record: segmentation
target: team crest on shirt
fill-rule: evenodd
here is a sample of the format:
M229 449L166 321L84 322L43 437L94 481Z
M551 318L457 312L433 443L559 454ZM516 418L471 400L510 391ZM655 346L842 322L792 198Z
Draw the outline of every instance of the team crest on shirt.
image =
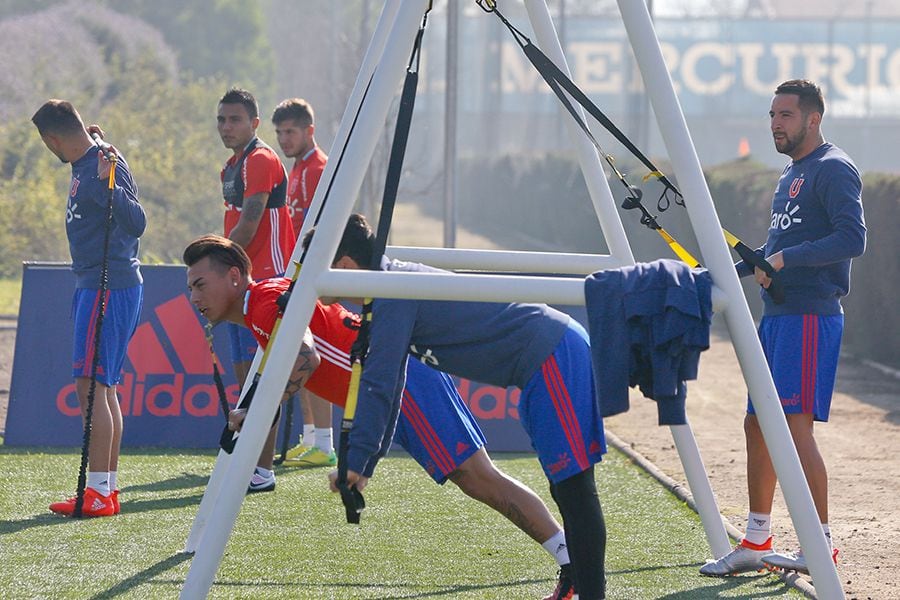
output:
M72 179L72 182L70 190L70 198L72 198L76 195L78 188L80 184L80 180L76 177Z
M794 200L798 195L803 184L805 180L802 176L794 179L791 184L789 188L789 197Z

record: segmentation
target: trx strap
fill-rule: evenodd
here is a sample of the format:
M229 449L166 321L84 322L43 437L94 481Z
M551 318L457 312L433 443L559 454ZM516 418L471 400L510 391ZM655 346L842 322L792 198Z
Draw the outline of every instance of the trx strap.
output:
M113 217L113 198L115 190L115 177L118 157L95 132L91 136L110 165L108 180L108 196L105 217L104 238L100 274L98 308L94 333L90 381L86 406L82 448L73 517L82 518L88 463L88 458L92 428L92 418L96 392L97 378L100 356L101 333L105 317L109 287L109 246Z
M641 190L631 185L615 165L614 157L605 152L571 102L565 91L639 160L650 170L643 180L655 177L663 184L664 189L657 201L657 208L662 213L671 206L670 191L676 205L684 206L684 198L678 189L582 91L551 59L532 43L530 39L508 21L497 9L496 0L476 0L476 4L486 12L496 14L498 18L509 30L517 44L606 162L622 185L628 190L629 196L623 201L622 208L628 210L638 208L642 215L639 222L658 233L680 259L693 268L699 267L700 263L662 227L641 202L642 194ZM772 280L767 291L777 305L784 302L784 291L777 273L769 263L731 233L722 228L726 241L744 261L764 271Z
M208 320L205 326L206 334L206 338L211 355L213 367L213 377L218 396L219 402L225 419L226 427L228 423L229 413L230 412L224 384L222 379L218 361L214 348L212 330L214 324Z
M371 262L367 267L371 270L381 270L381 260L386 248L410 129L417 88L421 45L428 14L428 9L416 36L402 92L392 146ZM347 456L349 445L349 436L355 416L361 375L369 344L369 332L372 319L372 298L365 298L359 332L351 350L351 378L342 422L339 442L337 487L340 492L348 523L359 523L361 513L365 506L364 498L357 488L347 486Z

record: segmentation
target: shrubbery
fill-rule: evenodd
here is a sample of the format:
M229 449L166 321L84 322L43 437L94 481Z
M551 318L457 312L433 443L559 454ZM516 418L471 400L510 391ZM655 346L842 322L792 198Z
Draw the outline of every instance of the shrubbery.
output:
M141 259L145 262L179 262L183 245L201 233L221 231L223 208L217 173L230 152L223 147L215 129L215 103L232 83L217 75L196 79L194 73L213 72L209 54L217 50L211 45L205 55L192 56L190 44L176 52L156 29L136 17L125 16L99 4L47 2L53 6L28 15L26 5L0 8L0 16L19 14L0 21L0 56L7 67L0 79L6 92L0 100L0 133L5 141L0 153L0 277L19 277L23 260L64 261L70 260L64 231L65 199L72 172L45 148L29 118L48 97L60 97L72 101L87 122L100 124L131 165L149 221L142 241ZM218 54L216 64L225 64L233 52L244 57L234 74L253 71L253 60L259 59L258 79L233 82L255 90L258 81L270 86L272 67L262 61L270 47L256 48L262 29L260 7L243 8L238 0L206 1L186 6L171 2L174 13L149 2L145 12L162 12L152 22L169 26L168 38L179 40L189 36L196 43L227 31L243 31L247 40ZM179 71L176 62L189 63L190 71ZM130 0L126 3L137 12L137 2ZM207 18L206 31L199 31ZM245 22L236 16L246 13Z

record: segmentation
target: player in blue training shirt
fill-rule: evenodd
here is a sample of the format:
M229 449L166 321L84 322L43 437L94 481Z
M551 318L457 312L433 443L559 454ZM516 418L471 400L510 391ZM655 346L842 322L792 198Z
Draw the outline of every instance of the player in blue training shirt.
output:
M827 471L814 437L814 421L828 421L843 328L843 312L840 299L849 292L851 259L864 253L866 236L861 196L862 184L858 170L845 152L825 141L820 128L824 112L824 101L820 88L808 80L789 80L777 87L769 113L776 150L792 159L783 172L774 195L766 245L756 251L771 263L785 289L785 303L777 305L763 292L764 310L758 333L827 539L832 544L828 518ZM748 525L744 539L731 553L700 568L703 575L718 576L761 569L767 565L809 573L801 551L782 555L773 551L771 532L771 514L777 478L751 401L745 419L749 505ZM762 271L741 262L736 266L741 277L753 274L764 289L772 282Z
M122 418L116 391L128 344L137 324L143 297L143 287L138 258L139 240L146 226L145 214L137 199L137 188L125 159L119 155L112 201L112 222L107 226L108 178L111 163L106 161L89 135L79 114L70 103L62 100L49 100L31 118L46 145L61 161L72 165L72 178L68 190L66 213L66 228L75 279L75 293L73 301L74 337L73 374L83 415L86 410L94 355L94 339L99 308L101 267L103 260L105 232L109 225L108 274L105 314L102 326L88 460L89 464L83 509L83 516L110 516L119 512L117 477L119 452L122 435ZM50 509L59 514L72 515L76 499L51 504Z
M348 484L364 488L379 458L386 453L397 421L408 355L440 371L502 387L513 385L522 389L519 407L520 421L528 433L550 485L552 497L559 507L579 598L589 600L605 597L605 556L606 530L595 483L593 465L600 461L606 449L602 420L595 394L587 332L568 316L545 305L377 299L373 305L369 350L363 370L356 413L348 451ZM332 268L362 269L371 264L375 238L363 215L351 215ZM429 266L382 259L384 270L433 271Z

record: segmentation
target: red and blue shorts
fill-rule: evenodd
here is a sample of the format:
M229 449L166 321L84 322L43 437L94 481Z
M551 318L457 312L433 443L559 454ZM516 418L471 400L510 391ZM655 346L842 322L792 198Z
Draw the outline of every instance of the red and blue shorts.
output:
M763 317L758 330L760 339L775 385L782 406L786 414L813 414L815 421L828 421L843 330L843 315L807 315L782 315ZM752 402L748 397L748 414L755 414Z
M125 358L128 344L137 326L143 302L143 285L139 285L127 288L108 290L106 294L106 303L100 335L97 370L97 381L108 387L118 384ZM95 353L95 339L97 328L100 304L100 289L77 288L73 297L72 316L74 322L73 377L91 377Z
M587 331L573 319L558 345L522 390L519 406L520 421L528 434L547 478L553 483L558 483L583 471L601 460L606 448L602 417L596 397Z
M449 375L430 368L415 359L409 359L407 367L407 377L397 427L393 441L401 445L428 473L439 485L447 481L447 476L485 444L485 438L474 417L464 403Z

